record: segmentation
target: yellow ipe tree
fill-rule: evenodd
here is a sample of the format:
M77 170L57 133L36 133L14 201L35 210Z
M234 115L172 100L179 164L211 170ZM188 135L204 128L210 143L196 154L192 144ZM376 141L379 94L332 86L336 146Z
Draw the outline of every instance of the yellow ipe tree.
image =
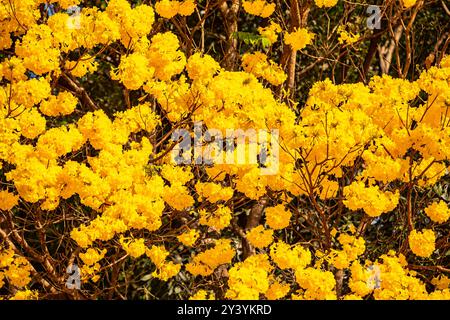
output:
M0 299L450 299L450 270L448 169L450 153L450 65L448 28L450 11L444 2L416 0L378 1L304 0L279 1L263 0L133 1L119 0L0 0ZM248 132L265 132L265 140ZM196 141L190 145L180 147L183 141ZM369 4L375 17L367 15Z

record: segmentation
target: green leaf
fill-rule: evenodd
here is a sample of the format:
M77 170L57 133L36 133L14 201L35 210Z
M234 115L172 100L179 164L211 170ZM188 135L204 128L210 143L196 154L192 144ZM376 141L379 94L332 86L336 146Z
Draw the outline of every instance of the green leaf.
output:
M235 32L237 33L233 33L233 37L239 40L244 42L246 44L253 46L261 45L264 48L268 48L266 47L270 46L270 41L265 37L261 36L261 35L248 32Z

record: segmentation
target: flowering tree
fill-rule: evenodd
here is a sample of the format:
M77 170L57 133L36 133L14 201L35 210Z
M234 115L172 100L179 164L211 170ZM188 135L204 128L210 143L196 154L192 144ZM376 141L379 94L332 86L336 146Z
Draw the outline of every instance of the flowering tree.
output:
M450 299L450 269L448 168L450 153L450 99L449 10L444 2L429 0L376 1L308 0L273 1L259 0L214 0L158 1L0 0L0 297L10 299L42 299L60 297L75 299L115 298L242 299Z

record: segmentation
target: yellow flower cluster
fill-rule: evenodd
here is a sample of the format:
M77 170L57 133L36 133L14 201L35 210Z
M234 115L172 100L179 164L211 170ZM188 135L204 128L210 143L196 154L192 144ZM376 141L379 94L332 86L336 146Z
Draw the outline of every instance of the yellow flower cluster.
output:
M17 292L9 299L12 300L38 300L39 295L37 291L36 290L32 290L27 289L23 290L17 290Z
M256 52L251 54L247 53L242 56L242 66L245 71L253 74L257 77L260 78L260 77L266 80L273 85L278 86L282 84L286 80L287 76L279 65L268 59L264 53L260 52Z
M147 58L151 67L155 68L155 76L157 79L166 81L170 80L173 76L182 72L186 64L186 57L179 49L179 42L177 36L171 32L167 32L163 33L159 33L152 37L149 47L145 50L145 46L141 51ZM153 84L149 84L149 88L151 88Z
M403 255L396 255L393 250L379 257L380 262L370 263L365 267L355 262L351 268L351 274L350 287L358 296L363 297L373 292L374 298L378 300L390 300L395 299L404 300L409 299L413 300L436 299L447 299L450 295L450 290L446 289L438 289L430 293L427 292L425 283L417 277L417 272L407 269L407 261Z
M22 106L26 108L31 108L50 96L50 85L47 79L42 78L36 79L37 78L29 80L16 82L11 88L9 88L12 92L11 98L16 105L16 107Z
M45 100L41 102L39 109L44 115L51 116L67 115L72 113L75 109L78 103L78 99L68 92L60 92L57 96L51 95L48 100Z
M447 174L450 155L450 129L446 123L450 98L450 56L444 57L439 65L428 68L417 80L394 79L387 75L373 77L369 83L334 84L328 79L314 83L303 107L288 106L261 79L277 87L287 79L283 70L263 52L246 53L242 58L242 71L226 71L209 55L197 52L186 58L177 35L171 32L159 33L152 29L154 18L153 7L144 4L133 6L127 0L110 0L104 9L85 7L80 12L79 26L68 23L73 18L61 11L48 17L41 16L42 0L0 1L0 50L7 49L8 55L0 60L0 165L2 177L9 189L0 191L0 209L7 211L18 205L33 205L51 215L59 214L60 202L81 204L92 211L91 220L75 225L69 235L83 251L80 255L83 280L97 281L102 277L100 261L110 253L109 246L118 242L130 258L148 257L157 268L151 275L166 282L179 273L184 265L170 261L171 253L163 246L147 247L142 234L153 235L181 216L191 218L189 231L171 233L169 237L182 243L186 252L196 252L184 266L194 276L209 276L220 266L227 268L229 275L225 297L232 299L283 298L290 293L293 275L300 289L292 297L298 299L337 299L334 268L351 274L345 299L359 299L371 296L377 299L433 299L449 297L448 278L441 277L433 282L437 289L430 294L418 275L409 269L404 256L391 252L380 257L374 262L362 259L367 245L363 237L332 232L327 247L318 249L313 241L306 247L304 242L292 244L290 237L274 239L274 231L316 222L308 215L321 214L325 225L335 220L322 203L336 203L344 216L350 210L362 210L372 218L402 207L404 187L431 188ZM221 163L199 167L175 165L165 153L166 144L158 140L173 128L187 128L200 119L204 126L224 132L228 129L278 129L280 150L278 175L261 175L262 163ZM81 106L85 91L66 91L58 86L97 71L104 52L121 53L108 76L130 90L133 104L118 106L87 112ZM231 243L238 237L229 236L231 220L249 200L259 200L266 195L273 195L273 202L281 204L264 208L265 224L247 231L246 238L260 253L233 264L233 258L240 248ZM0 249L0 288L6 283L22 288L30 282L32 265L9 249ZM445 238L440 231L411 231L408 238L411 251L419 257L429 258ZM164 18L192 14L195 9L194 1L162 1L155 3L155 11ZM296 51L311 45L315 36L304 27L285 34L284 43ZM432 221L442 224L448 221L450 212L444 200L429 204L423 211ZM246 12L266 18L274 12L276 3L256 0L242 2ZM237 158L238 150L225 151L204 142L205 157ZM283 29L272 21L269 26L257 30L273 44ZM316 205L295 212L295 220L285 204L307 199ZM352 44L359 38L340 27L340 43ZM13 298L35 298L36 292L21 288ZM252 139L250 146L267 147L271 161L275 147ZM193 299L215 298L206 288L193 295ZM317 7L333 7L338 0L315 0ZM205 249L203 243L213 235L216 239L213 247ZM62 9L80 1L57 1ZM236 145L241 137L237 134L226 141ZM412 7L417 2L404 0L404 7ZM17 8L14 19L10 16L10 6ZM413 224L423 217L413 212ZM351 179L347 173L352 166L356 168Z
M169 253L164 247L160 246L154 246L146 249L146 254L156 266L156 270L151 275L163 281L166 281L171 278L177 275L181 268L181 264L176 264L171 261L167 262L166 259L169 255Z
M37 108L27 109L18 117L18 124L21 130L21 134L25 137L30 139L34 139L44 132L46 128L46 121L44 117L40 114Z
M376 288L380 287L380 270L377 265L373 266L367 266L361 265L359 261L357 260L351 264L350 269L351 276L349 280L349 287L353 294L359 297L364 297L371 293Z
M269 257L265 254L249 256L245 261L234 264L232 268L229 271L228 290L225 295L226 298L237 300L258 300L260 295L266 293L269 289L269 274L272 269L269 261Z
M202 183L200 182L196 184L195 188L197 192L202 198L207 200L212 203L220 201L228 201L233 196L234 192L233 188L228 187L224 187L218 184L212 183Z
M194 275L198 275L207 276L213 273L215 269L221 265L230 263L233 258L235 254L234 250L231 246L231 241L227 239L221 239L215 241L213 248L209 249L198 254L193 258L191 262L185 265L187 271Z
M121 80L126 87L131 90L136 90L143 86L145 82L146 82L152 78L154 74L154 68L150 67L148 58L140 53L136 52L121 58L120 64L117 71L113 71L111 74L111 78L115 80Z
M1 192L0 190L0 209L3 210L10 210L15 206L18 204L19 197L18 196L11 193L6 190L2 190Z
M336 282L333 273L329 271L325 271L309 267L304 269L297 269L295 273L296 280L302 289L297 294L297 299L314 300L333 300L337 299L335 290Z
M339 0L314 0L315 4L319 7L332 7L336 5L338 1Z
M13 0L9 1L0 1L0 25L2 26L0 29L0 49L9 49L12 45L11 34L15 33L19 35L24 33L29 27L35 25L40 16L40 11L39 7L42 1L30 0ZM16 8L14 18L11 16L11 8Z
M79 60L75 61L69 61L71 60L66 61L65 65L65 69L67 70L73 75L77 77L82 77L89 73L94 73L96 70L97 72L98 64L94 59L94 58L88 55L83 55Z
M97 273L99 272L101 265L100 267L99 261L103 259L107 251L106 249L101 250L93 248L89 248L83 253L79 254L80 259L83 261L84 265L80 268L80 272L82 280L86 281L90 278L93 282L97 282L101 276Z
M211 80L212 77L220 70L220 66L211 56L207 55L201 55L200 53L196 53L189 57L186 66L186 70L188 74L190 79L202 81L207 80Z
M229 225L232 218L232 213L229 207L221 205L217 205L219 206L213 212L209 212L203 209L199 211L200 216L199 223L213 228L218 231L220 231L225 228Z
M364 182L353 182L351 185L344 187L344 195L346 199L343 202L348 209L354 210L363 209L366 214L372 217L376 217L382 214L393 210L397 206L399 199L399 193L385 192L381 191L377 186L366 187Z
M127 239L123 237L122 236L119 240L120 244L121 244L123 249L127 252L127 254L134 258L137 258L145 254L147 250L147 248L145 244L145 240L144 238L134 239Z
M405 8L409 8L415 5L417 1L418 0L402 0L403 5Z
M103 259L107 251L106 249L102 250L101 251L93 248L88 248L85 253L80 253L79 256L80 258L86 265L91 266L95 264L102 259Z
M435 245L436 237L434 231L429 229L425 229L421 231L412 230L408 237L409 245L413 253L418 256L426 258L431 256L435 249Z
M345 269L349 267L352 261L356 260L360 256L364 253L365 249L365 240L361 237L356 237L346 234L341 234L338 238L339 243L342 245L342 250L336 250L332 249L328 258L331 263L338 269Z
M198 231L194 229L190 229L189 231L185 232L177 237L178 240L184 245L188 247L192 247L195 243L199 237L200 235Z
M7 279L10 284L17 287L22 288L26 286L31 280L31 274L32 266L25 257L19 256L15 254L12 248L6 248L2 246L0 248L0 288L4 287L5 281L3 280Z
M310 251L304 248L298 244L292 246L282 241L278 241L270 247L270 256L273 262L281 269L302 269L311 263L312 256Z
M200 289L202 290L199 290L193 295L188 299L190 300L215 300L215 295L213 292L204 290Z
M450 278L444 275L440 275L439 277L433 278L431 282L436 288L440 290L444 290L450 288Z
M292 50L297 51L297 50L301 50L307 46L308 45L312 44L312 40L313 40L315 35L304 28L299 28L290 33L286 33L284 37L284 43L291 46Z
M433 202L431 205L427 206L424 210L425 214L433 221L437 223L445 223L450 217L450 210L445 202L441 200L441 201L437 202Z
M105 11L108 15L110 19L112 19L119 29L120 39L123 44L128 47L133 40L137 40L147 35L151 30L154 19L154 12L152 7L144 4L140 4L132 9L129 2L125 0L110 0ZM83 21L83 15L80 20Z
M195 10L196 6L193 0L178 1L174 0L160 0L155 5L155 11L161 16L165 18L169 19L173 17L178 14L184 16L188 16L192 14Z
M59 68L59 60L60 52L59 48L55 48L54 43L55 39L52 35L52 31L49 26L43 24L31 26L15 51L18 56L23 59L24 66L38 75L41 75L55 70Z
M266 298L270 300L276 300L284 298L288 293L290 291L290 287L289 284L281 283L275 280L272 280L270 284L268 289L265 294Z
M262 36L269 40L270 43L272 44L277 41L278 37L278 34L281 33L282 29L279 24L275 23L276 22L271 21L269 25L265 27L258 27L258 31L260 34Z
M269 227L276 230L283 229L289 226L290 221L291 217L291 213L285 209L286 208L282 205L278 205L274 207L269 207L265 209L265 212L266 222Z
M360 37L359 34L354 34L351 32L346 30L346 26L344 25L340 25L337 30L337 32L339 35L338 41L342 44L352 44L359 40Z
M248 1L246 0L242 2L242 6L247 13L265 18L271 16L275 9L275 3L267 3L266 0L256 0Z
M273 241L273 230L269 229L265 229L262 225L260 225L256 227L247 232L246 237L250 244L257 248L261 249L266 247L270 245Z
M8 59L6 59L1 63L0 64L0 80L3 78L9 81L10 82L17 81L15 82L27 80L27 78L25 74L26 73L26 69L24 65L23 64L23 59L14 56Z

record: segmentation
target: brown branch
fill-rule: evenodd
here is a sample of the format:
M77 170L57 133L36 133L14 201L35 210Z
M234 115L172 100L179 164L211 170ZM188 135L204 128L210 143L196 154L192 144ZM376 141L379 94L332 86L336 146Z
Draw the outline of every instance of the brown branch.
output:
M378 33L375 37L371 38L371 40L369 46L363 65L362 74L362 78L361 80L366 83L369 70L372 61L377 52L378 45L381 37L381 33Z
M390 27L391 34L392 38L386 41L386 43L382 46L378 46L378 50L380 63L381 74L388 74L392 61L392 57L395 49L398 45L399 40L403 32L403 28L401 24L398 24L394 31L392 31L392 27Z
M405 29L406 59L405 64L403 70L403 77L406 77L411 64L412 58L412 51L410 37L412 26L419 11L423 4L423 1L421 1L415 5L414 11L410 19L408 24L405 28Z
M65 73L62 73L62 78L65 80L69 90L72 90L75 94L75 95L79 97L82 103L87 106L90 111L94 111L99 109L97 105L95 103L90 97L87 92L82 86L78 84L76 80L72 79L70 76Z
M223 67L229 70L234 70L236 67L236 62L239 55L237 49L238 42L237 39L236 34L238 31L238 25L237 20L238 16L238 12L240 8L240 0L232 0L231 6L228 6L226 0L224 0L219 6L224 22L227 35L227 46L223 61Z
M264 209L266 206L269 200L267 196L262 196L258 201L251 209L246 223L245 230L250 230L258 226L262 217ZM244 259L251 255L255 254L255 248L249 243L247 239L244 238L242 242L243 250L243 257Z

